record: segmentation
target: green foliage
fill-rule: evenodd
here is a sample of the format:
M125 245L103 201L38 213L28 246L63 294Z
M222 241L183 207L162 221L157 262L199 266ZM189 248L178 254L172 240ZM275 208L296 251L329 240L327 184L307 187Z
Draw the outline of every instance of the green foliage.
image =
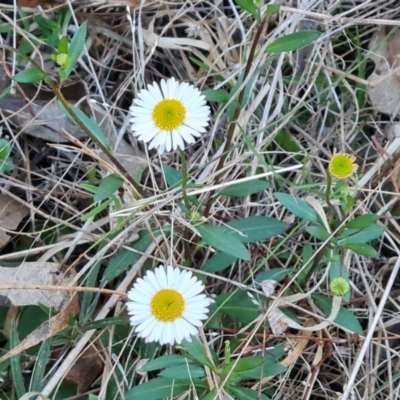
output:
M18 398L21 398L26 392L23 379L20 359L20 355L16 355L11 358L11 369L13 384L15 390ZM19 344L17 326L17 321L11 321L11 326L10 345L11 349L15 348Z
M67 54L69 62L68 62L60 69L59 74L62 82L64 82L69 76L75 67L78 62L84 47L86 39L87 31L87 22L85 21L79 28L72 39L70 44L68 48L68 52Z
M267 189L270 187L269 183L264 181L258 180L249 181L231 185L221 191L219 195L223 195L233 197L243 197L258 193Z
M225 253L217 253L212 257L207 260L207 262L203 265L202 270L206 272L213 273L221 271L234 263L238 260L238 258Z
M234 233L225 227L218 227L206 224L196 225L196 228L199 232L203 240L209 245L221 251L239 259L250 260L250 255L248 251L240 239L238 234Z
M35 67L31 67L31 68L26 69L16 74L13 78L13 80L19 83L35 83L40 81L46 78L46 74L42 71L39 69Z
M285 268L274 268L274 269L267 271L262 272L255 277L255 282L260 283L265 280L274 280L278 282L280 282L285 278L292 272L293 272L297 271L295 269Z
M11 152L11 144L8 140L1 138L0 139L0 174L9 172L13 171L14 167L14 163L10 156Z
M257 9L254 3L254 0L235 0L235 3L239 6L244 10L248 12L255 18L257 18Z
M288 209L292 213L301 219L301 220L320 223L318 215L315 210L311 207L303 200L287 194L285 193L275 193L274 195L280 203Z
M191 341L185 340L183 341L182 346L187 352L187 353L200 363L202 365L208 366L209 368L214 369L213 361L209 359L201 344L197 338L193 337Z
M254 304L247 294L247 293L240 291L235 291L222 294L216 297L215 301L219 312L226 314L235 319L236 321L246 325L254 321L259 315L258 307Z
M294 32L290 34L284 36L277 39L266 48L266 53L272 54L276 54L284 52L294 51L300 49L309 45L319 38L322 33L318 31L309 30L305 31Z
M358 320L354 315L354 314L342 306L341 306L338 314L334 321L334 322L343 327L354 333L362 335L363 334L363 330ZM322 310L327 317L329 316L332 308L332 300L324 296L316 294L312 294L312 297L315 302Z
M96 202L104 200L109 198L113 196L116 191L123 185L123 181L118 175L114 174L112 174L103 179L101 183L95 192L93 200Z

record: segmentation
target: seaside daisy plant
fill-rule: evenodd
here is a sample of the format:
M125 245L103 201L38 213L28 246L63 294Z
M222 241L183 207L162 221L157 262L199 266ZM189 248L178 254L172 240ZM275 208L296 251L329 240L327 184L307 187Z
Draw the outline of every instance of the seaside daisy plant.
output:
M160 155L167 151L175 150L179 149L184 150L185 143L195 143L195 137L199 137L205 131L209 121L210 110L206 103L205 97L197 88L185 82L181 83L172 78L166 80L162 79L160 84L154 83L148 85L147 89L141 90L130 108L131 119L133 135L142 141L149 142L149 149L155 148Z
M136 327L135 330L139 337L144 338L146 342L158 342L162 344L179 344L185 339L191 342L191 336L196 335L199 327L203 325L202 320L207 319L208 308L212 300L202 293L204 289L203 283L192 275L190 271L182 270L169 266L165 267L161 265L153 271L148 271L144 277L138 279L128 294L127 310L130 315L130 324Z

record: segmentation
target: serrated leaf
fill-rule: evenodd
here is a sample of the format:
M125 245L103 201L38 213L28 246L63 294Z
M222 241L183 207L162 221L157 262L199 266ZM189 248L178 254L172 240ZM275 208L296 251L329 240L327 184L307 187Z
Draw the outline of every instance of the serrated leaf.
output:
M380 253L377 251L371 246L367 244L349 244L344 246L346 247L344 248L351 250L357 254L368 257L375 258L379 257Z
M255 282L260 283L265 280L274 280L278 282L280 282L289 274L296 271L296 269L286 268L275 268L268 271L261 272L255 279Z
M201 93L205 96L207 101L215 102L220 103L226 103L230 100L231 96L231 95L224 90L222 89L215 90L213 89L207 89Z
M175 366L170 366L162 371L160 372L159 376L174 379L183 379L188 380L194 378L204 378L205 374L204 368L194 364L190 363L186 364L187 363Z
M313 42L318 39L321 34L322 33L318 31L309 30L307 31L301 31L292 33L284 36L277 39L266 48L266 53L273 54L278 54L278 53L294 51L300 49L309 45Z
M254 321L259 315L258 307L254 304L247 294L246 292L239 291L233 292L225 293L216 297L215 301L219 312L226 314L233 318L237 321L245 325L250 323Z
M363 335L363 330L358 320L352 312L341 306L338 314L334 321L337 324L353 332L358 334ZM315 302L322 310L327 317L330 315L332 307L332 301L333 300L321 295L313 294L312 293L312 297Z
M265 190L269 188L270 186L268 182L259 180L251 180L253 181L241 182L243 183L234 184L224 189L219 194L232 197L242 197L251 195Z
M125 400L136 400L140 399L153 400L160 400L164 398L171 398L178 395L183 392L189 389L190 386L190 382L178 382L174 380L167 378L156 378L149 381L136 386L129 390L125 395Z
M313 236L317 239L321 241L325 241L332 235L328 232L327 232L325 228L321 226L307 226L305 229L309 234Z
M181 346L193 357L198 361L199 361L201 365L207 366L212 369L214 368L212 361L209 359L204 349L199 341L196 337L192 337L192 338L191 342L190 342L186 340L183 341Z
M253 0L235 0L235 3L241 7L244 10L248 12L255 18L257 18L257 9L255 5Z
M140 368L141 371L146 372L154 371L163 369L172 366L176 366L182 364L186 364L187 360L184 356L176 354L172 354L174 355L168 355L162 356L152 360L148 361L144 366Z
M221 251L237 258L242 259L248 261L250 260L250 255L247 249L238 237L233 235L227 228L213 226L205 224L195 226L199 232L205 242L209 245Z
M123 181L118 175L114 174L112 174L103 179L96 192L93 199L95 203L96 202L112 197L117 190L123 185Z
M287 228L287 224L274 218L261 216L253 216L245 218L231 221L226 225L235 229L230 234L234 233L242 243L252 243L267 239L282 234ZM240 235L234 231L239 231Z
M36 67L32 67L18 73L13 77L13 80L19 83L34 83L38 82L42 80L46 77L46 74L37 68Z
M307 221L319 223L318 215L315 210L311 207L303 200L292 196L285 193L275 193L274 195L281 204L285 207L293 214L305 221Z

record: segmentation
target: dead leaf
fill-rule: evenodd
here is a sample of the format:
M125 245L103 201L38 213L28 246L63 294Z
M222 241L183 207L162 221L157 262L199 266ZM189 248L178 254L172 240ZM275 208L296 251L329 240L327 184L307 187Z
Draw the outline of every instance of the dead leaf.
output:
M68 327L70 315L76 316L79 311L79 300L77 295L75 295L61 312L43 323L18 344L15 348L12 349L0 358L0 363L32 347L53 336L67 327Z
M15 230L18 226L22 219L29 214L29 209L15 200L10 197L6 195L0 194L0 248L4 246L10 239L10 237L7 233L7 230Z
M393 32L392 27L384 27L374 33L370 41L369 46L370 58L375 62L375 70L368 79L369 85L367 90L371 101L375 109L381 112L394 115L400 113L400 29L396 28Z
M43 304L48 307L59 311L65 304L69 302L73 294L71 291L55 290L50 291L33 289L13 289L13 287L28 285L32 287L36 285L41 286L53 286L58 285L67 286L74 278L76 274L75 271L62 272L58 263L23 262L20 267L6 267L2 266L0 261L0 272L1 280L0 284L2 288L0 291L0 306L8 306L12 305L16 306L35 305Z
M68 142L69 140L63 132L64 130L76 138L82 138L86 135L73 123L68 118L59 107L56 99L53 93L43 85L40 88L33 84L19 84L21 91L16 90L14 94L8 94L0 99L0 109L3 113L5 117L10 119L15 126L22 132L44 140L60 143ZM76 103L87 95L86 87L82 81L72 82L66 83L61 91L66 99L71 103ZM6 74L4 70L0 68L0 93L10 85L11 80ZM87 104L84 100L80 107L87 112Z
M84 393L97 378L100 374L103 368L103 361L99 354L99 352L93 345L89 345L84 351L75 362L70 369L66 375L67 380L76 384L78 393Z

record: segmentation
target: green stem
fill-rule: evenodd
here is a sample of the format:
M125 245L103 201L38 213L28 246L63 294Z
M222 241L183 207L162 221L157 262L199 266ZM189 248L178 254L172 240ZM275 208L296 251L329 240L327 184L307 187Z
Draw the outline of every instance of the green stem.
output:
M18 50L7 46L0 46L6 49L16 53L22 57L36 68L46 75L45 81L46 83L54 93L57 98L63 105L70 115L74 121L91 140L94 141L109 158L119 170L121 173L130 183L134 188L139 196L145 199L146 195L142 188L134 180L129 174L122 164L115 158L108 148L101 143L90 131L72 110L69 104L64 97L59 86L53 82L47 76L44 70L33 60L27 55L22 53Z
M240 114L241 109L245 91L245 87L243 87L239 95L238 100L232 120L229 125L227 136L224 147L223 152L217 166L216 171L218 173L223 167L226 159L228 155L228 151L231 146L231 143L233 139L234 130L236 125L236 122ZM243 81L244 83L250 71L254 58L256 49L262 32L265 25L266 20L263 19L256 32L249 55L246 65L243 77ZM211 191L205 209L204 215L207 217L211 208L211 206L215 199L214 195L215 191ZM217 174L214 182L215 185L219 183L221 179L221 175Z
M330 196L332 180L330 173L327 170L327 183L325 196L327 205L329 206L333 213L332 215L334 215L336 211L335 210L335 209L330 201Z
M188 210L189 213L190 211L190 203L188 199L187 193L187 189L188 175L186 159L185 154L182 149L178 148L181 160L182 168L182 194L184 202L185 205Z

